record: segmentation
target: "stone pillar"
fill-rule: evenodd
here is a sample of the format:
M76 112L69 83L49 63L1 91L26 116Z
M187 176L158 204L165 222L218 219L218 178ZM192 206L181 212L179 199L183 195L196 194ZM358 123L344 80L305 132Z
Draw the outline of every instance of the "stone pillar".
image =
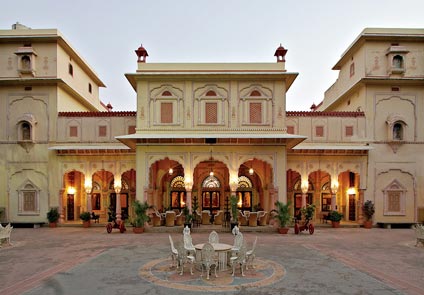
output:
M337 181L336 181L332 183L331 188L331 194L332 192L331 199L331 210L334 211L336 210L336 196L338 188L339 185Z
M121 214L122 209L121 208L121 200L120 195L121 187L119 186L115 186L116 198L116 220L118 223L120 222L122 217Z

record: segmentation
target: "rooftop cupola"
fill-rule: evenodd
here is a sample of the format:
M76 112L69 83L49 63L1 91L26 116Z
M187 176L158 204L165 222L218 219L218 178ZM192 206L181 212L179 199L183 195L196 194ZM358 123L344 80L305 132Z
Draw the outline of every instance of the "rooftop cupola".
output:
M145 63L146 62L146 58L148 55L147 50L141 45L136 51L135 49L135 53L136 53L138 58L137 62L141 62Z
M285 56L287 52L287 48L286 50L280 43L280 45L276 50L274 56L278 57L277 58L277 62L285 62Z

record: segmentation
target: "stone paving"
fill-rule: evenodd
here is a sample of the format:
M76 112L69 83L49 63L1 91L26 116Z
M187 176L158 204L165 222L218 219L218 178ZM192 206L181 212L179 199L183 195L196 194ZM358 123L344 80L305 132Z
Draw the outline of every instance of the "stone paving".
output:
M249 248L257 235L258 237L256 270L247 270L246 277L241 277L239 270L232 279L230 270L221 273L207 281L199 276L198 270L192 277L186 270L183 276L176 275L170 264L168 233L172 235L174 241L179 239L181 234L176 232L133 234L130 229L124 234L114 231L108 235L103 227L94 227L87 229L80 227L63 227L52 229L43 227L36 229L14 229L12 233L12 246L0 247L0 294L184 294L188 295L206 293L231 294L424 294L424 246L415 247L414 230L403 229L317 228L313 236L306 233L282 235L272 232L244 232ZM207 241L208 232L192 232L193 244ZM232 244L233 238L230 233L220 233L220 240Z

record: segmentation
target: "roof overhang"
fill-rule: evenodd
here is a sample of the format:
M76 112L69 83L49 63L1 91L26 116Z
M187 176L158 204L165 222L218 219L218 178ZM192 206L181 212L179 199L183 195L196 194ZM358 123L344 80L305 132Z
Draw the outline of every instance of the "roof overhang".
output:
M249 80L286 80L286 91L290 88L298 75L299 74L294 72L276 71L273 72L269 71L195 71L145 71L147 72L127 73L125 75L135 91L137 91L137 80L149 80L153 81L160 80L162 81L167 80L191 80L196 81L213 79L214 80Z
M293 151L297 153L302 153L313 154L311 153L338 154L342 153L345 154L367 154L369 150L371 150L374 148L366 144L359 144L361 143L356 144L352 143L353 144L325 143L321 144L317 143L302 143L292 148Z
M138 133L120 136L114 138L125 144L133 150L138 145L203 145L207 144L222 145L261 145L265 146L276 145L285 146L288 148L292 148L307 138L306 136L288 134L286 133L274 133L270 134L262 133L226 133L216 134L204 132L204 133L192 131L191 133Z

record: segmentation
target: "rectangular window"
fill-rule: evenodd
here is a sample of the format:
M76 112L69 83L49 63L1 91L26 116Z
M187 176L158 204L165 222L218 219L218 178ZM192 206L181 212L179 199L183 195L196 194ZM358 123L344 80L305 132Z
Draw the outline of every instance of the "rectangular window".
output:
M70 133L69 134L70 137L78 137L78 127L76 126L70 126L69 129Z
M88 85L88 89L89 93L92 93L92 86L90 82Z
M161 105L161 123L166 124L173 123L173 105L171 102L167 102L167 103L162 102Z
M346 137L350 137L353 136L353 126L346 126L345 129L345 135Z
M355 73L355 66L353 62L350 66L350 77L352 77Z
M136 133L136 126L134 125L130 125L132 126L128 126L128 134L132 134Z
M315 133L316 137L323 137L324 135L324 127L322 126L316 126L315 129Z
M218 113L217 107L217 103L206 103L205 106L205 123L215 123L215 125L218 121L218 116L217 111Z
M387 200L388 202L388 211L391 212L400 212L401 210L401 192L399 191L389 191Z
M97 136L102 137L106 137L107 135L107 126L99 126L99 135Z
M262 123L262 104L260 103L250 103L249 105L250 123L253 124L258 124Z
M290 134L295 134L294 127L295 126L287 126L287 133Z
M28 212L28 211L32 212L36 211L36 193L33 191L27 191L23 192L23 210L24 212Z

